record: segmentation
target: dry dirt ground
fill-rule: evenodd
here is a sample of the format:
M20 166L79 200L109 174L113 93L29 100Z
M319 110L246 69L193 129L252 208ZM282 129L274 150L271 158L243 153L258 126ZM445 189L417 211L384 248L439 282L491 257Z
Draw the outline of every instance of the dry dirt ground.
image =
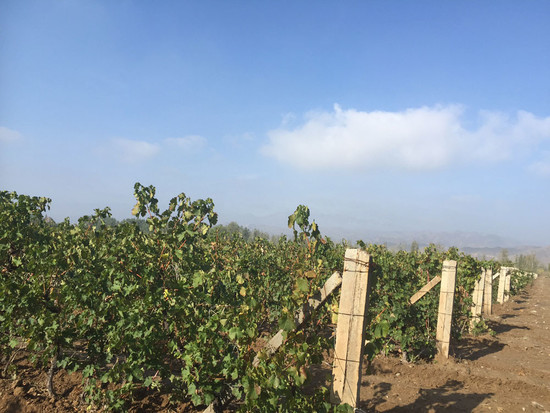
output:
M449 360L426 364L402 364L398 359L380 358L373 362L372 373L364 376L361 391L361 408L368 412L550 412L550 278L540 276L527 291L516 296L502 305L493 305L493 315L488 318L488 325L497 333L493 336L488 334L477 337L466 337L451 348L452 356Z
M448 360L429 363L404 364L398 359L381 357L375 360L363 377L360 407L366 412L550 412L550 278L540 276L527 291L513 298L503 305L494 305L492 316L488 318L488 324L496 334L465 338L451 348L452 357ZM50 413L57 412L85 412L87 407L80 402L80 376L57 372L55 376L55 388L61 396L56 400L49 399L45 388L46 374L31 367L22 354L16 361L19 371L17 380L0 379L0 412ZM169 406L167 397L155 392L138 395L136 402L130 408L130 412L192 412L189 406Z

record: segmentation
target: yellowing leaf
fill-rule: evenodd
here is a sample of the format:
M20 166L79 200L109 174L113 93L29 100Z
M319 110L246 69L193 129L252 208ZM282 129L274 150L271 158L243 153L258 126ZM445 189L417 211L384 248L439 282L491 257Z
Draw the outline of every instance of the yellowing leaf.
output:
M308 271L304 274L306 278L312 279L317 277L317 273L316 275L315 271L309 270L311 271Z
M247 292L246 291L245 287L241 287L239 294L244 297L245 297Z

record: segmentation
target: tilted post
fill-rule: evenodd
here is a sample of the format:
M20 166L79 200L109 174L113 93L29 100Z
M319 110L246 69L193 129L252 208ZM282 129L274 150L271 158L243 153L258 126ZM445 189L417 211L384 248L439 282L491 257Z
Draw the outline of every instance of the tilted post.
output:
M327 280L322 288L312 297L302 307L294 316L294 321L297 329L302 327L302 326L310 317L313 311L320 307L335 290L340 287L342 281L342 277L339 272L334 272L331 277ZM283 345L285 338L284 330L280 329L268 342L264 350L264 357L269 358ZM262 353L258 353L253 360L253 366L257 368L261 361L260 354Z
M449 355L449 351L451 328L456 277L457 262L453 260L446 260L443 264L438 317L436 337L436 343L439 353L447 359Z
M365 251L354 249L347 249L345 255L344 270L342 278L341 295L339 305L333 371L333 382L331 392L331 401L336 404L347 403L354 408L358 406L360 392L363 354L365 339L366 317L369 301L371 277L370 273L371 263L371 256Z
M485 280L486 275L486 271L483 267L480 277L476 282L473 295L473 305L471 308L472 318L470 328L472 329L476 323L480 321L481 317L483 303Z
M484 291L483 308L483 314L488 315L492 315L492 280L493 282L492 274L492 269L487 269L486 272Z
M314 311L323 304L332 293L340 287L342 280L340 273L334 272L317 293L312 296L295 314L294 319L296 325L296 329L300 328L307 322ZM265 349L256 355L253 361L253 366L258 367L261 361L261 357L269 358L284 344L284 336L282 328L270 339L266 345ZM234 395L227 388L222 391L206 409L201 413L215 413L220 411L220 407L233 399Z
M441 281L441 277L440 276L436 276L429 282L425 285L416 293L411 297L409 301L411 305L415 303L419 300L428 292L434 287Z

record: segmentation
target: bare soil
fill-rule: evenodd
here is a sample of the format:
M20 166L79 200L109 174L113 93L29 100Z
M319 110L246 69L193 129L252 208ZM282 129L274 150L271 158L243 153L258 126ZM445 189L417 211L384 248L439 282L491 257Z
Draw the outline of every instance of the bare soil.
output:
M487 318L488 325L496 333L465 337L458 343L452 343L450 359L426 363L403 363L400 359L381 357L377 358L363 376L360 408L366 412L550 412L550 278L540 276L527 291L515 297L503 305L493 305L493 315ZM54 377L55 388L59 395L55 400L49 397L46 388L46 372L35 369L26 360L26 354L22 353L15 360L18 370L16 379L0 379L0 412L48 413L59 412L86 412L86 407L81 401L81 378L79 374L70 374L59 370ZM188 405L171 405L167 396L160 392L144 392L136 395L129 412L197 412Z
M375 360L363 380L360 408L368 412L550 412L550 278L540 276L527 290L502 305L493 305L493 315L487 318L487 323L496 335L486 334L478 337L468 336L451 346L452 356L447 360L437 360L431 363L405 364L398 359L381 357Z

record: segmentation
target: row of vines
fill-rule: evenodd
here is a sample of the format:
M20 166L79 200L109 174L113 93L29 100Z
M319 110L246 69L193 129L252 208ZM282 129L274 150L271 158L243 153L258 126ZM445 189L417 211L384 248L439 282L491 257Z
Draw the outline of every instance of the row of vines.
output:
M17 377L14 355L24 352L37 367L50 372L49 391L55 397L54 370L62 369L82 375L83 402L97 410L126 410L139 390L168 392L174 404L187 402L199 409L212 402L219 394L230 394L241 411L284 412L307 411L351 411L349 406L331 406L327 386L312 388L309 375L310 367L327 359L333 346L338 296L332 297L307 326L295 332L294 313L335 271L342 271L345 245L322 236L307 207L300 205L288 219L295 236L272 242L259 238L249 243L237 235L228 236L212 229L218 219L211 199L193 201L182 193L171 200L165 210L160 209L153 185L148 187L135 184L136 205L131 213L146 220L150 230L144 232L135 221L109 226L103 221L111 215L107 207L72 224L68 219L55 225L44 218L51 200L0 191L0 346L1 372L4 377ZM410 360L434 356L438 293L430 293L412 307L408 302L411 295L440 272L443 259L458 260L457 291L452 333L459 336L468 325L472 291L482 266L498 270L498 262L481 262L453 248L445 252L431 246L420 252L393 252L380 245L358 243L373 256L375 281L372 292L366 353L370 359L381 352L399 354ZM261 355L262 344L279 328L285 331L285 344L274 356ZM260 364L251 363L260 351Z

